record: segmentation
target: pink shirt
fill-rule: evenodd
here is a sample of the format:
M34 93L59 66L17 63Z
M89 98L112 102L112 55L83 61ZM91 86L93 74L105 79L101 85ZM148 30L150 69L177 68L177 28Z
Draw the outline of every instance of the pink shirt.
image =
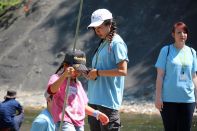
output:
M77 81L77 83L71 82L69 88L67 100L68 105L66 107L65 111L64 121L74 124L76 126L82 126L84 125L85 111L85 106L87 105L88 101L87 95L86 94L84 90L80 81ZM57 92L53 96L52 111L52 115L55 123L58 123L56 122L61 121L62 115L62 111L64 103L65 91L67 80L65 80ZM51 76L49 81L48 83L48 87L49 89L51 84L52 85L55 81L59 79L59 75L55 74Z

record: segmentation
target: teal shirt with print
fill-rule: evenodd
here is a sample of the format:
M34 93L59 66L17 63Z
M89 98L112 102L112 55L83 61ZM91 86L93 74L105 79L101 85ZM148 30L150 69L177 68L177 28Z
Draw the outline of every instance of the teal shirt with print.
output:
M172 44L168 46L164 46L161 50L159 56L155 65L156 68L158 68L162 69L165 73L163 82L162 93L162 99L164 102L191 103L195 102L194 86L192 76L192 74L196 72L197 71L197 67L196 52L195 50L185 45L183 49L178 49L173 45L175 44ZM168 51L168 56L167 54Z
M88 93L89 103L92 104L100 105L105 107L118 110L120 107L122 102L124 86L125 76L117 76L113 77L105 76L100 76L95 80L89 80L88 83ZM93 58L92 63L92 68L94 68L98 70L108 70L117 69L118 63L125 60L128 62L128 57L127 53L128 53L127 47L125 43L120 36L116 34L113 38L112 42L110 44L106 41L103 42L98 49Z

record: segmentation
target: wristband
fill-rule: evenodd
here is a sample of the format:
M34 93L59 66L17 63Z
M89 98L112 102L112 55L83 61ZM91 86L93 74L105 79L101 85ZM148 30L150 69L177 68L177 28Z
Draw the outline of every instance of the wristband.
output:
M99 120L99 116L100 112L98 110L94 110L93 115L97 120Z
M97 70L96 73L98 78L99 74L98 71L100 70Z

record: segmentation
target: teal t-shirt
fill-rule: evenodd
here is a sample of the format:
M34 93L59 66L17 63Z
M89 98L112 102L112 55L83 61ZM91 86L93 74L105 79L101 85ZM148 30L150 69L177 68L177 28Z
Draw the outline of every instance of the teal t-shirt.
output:
M123 76L108 77L104 76L100 76L95 80L89 80L88 83L88 93L89 103L92 104L100 105L105 107L118 110L119 109L122 102L124 86L125 77ZM128 57L127 53L128 53L127 47L125 43L120 36L116 34L113 38L112 42L110 44L106 41L103 42L98 49L97 53L95 53L95 54L92 61L92 68L94 68L98 70L107 70L116 69L118 63L125 60L128 61Z
M178 49L173 45L175 44L172 44L168 46L164 46L161 50L159 56L155 65L155 67L164 70L165 73L163 82L162 93L162 100L165 102L173 102L190 103L195 102L194 87L192 76L192 74L196 72L197 71L197 67L196 52L195 50L185 45L183 49ZM168 51L168 56L167 54Z
M34 121L33 120L32 126L30 130L31 131L55 131L55 124L51 115L47 109L44 110L38 115Z

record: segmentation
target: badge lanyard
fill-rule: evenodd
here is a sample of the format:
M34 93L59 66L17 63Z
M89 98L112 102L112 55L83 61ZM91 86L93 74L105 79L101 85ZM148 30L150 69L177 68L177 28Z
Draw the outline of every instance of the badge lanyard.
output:
M181 73L184 74L186 72L184 70L186 66L186 53L184 49L183 50L183 60L179 55L179 59L181 63L182 68L181 66Z

